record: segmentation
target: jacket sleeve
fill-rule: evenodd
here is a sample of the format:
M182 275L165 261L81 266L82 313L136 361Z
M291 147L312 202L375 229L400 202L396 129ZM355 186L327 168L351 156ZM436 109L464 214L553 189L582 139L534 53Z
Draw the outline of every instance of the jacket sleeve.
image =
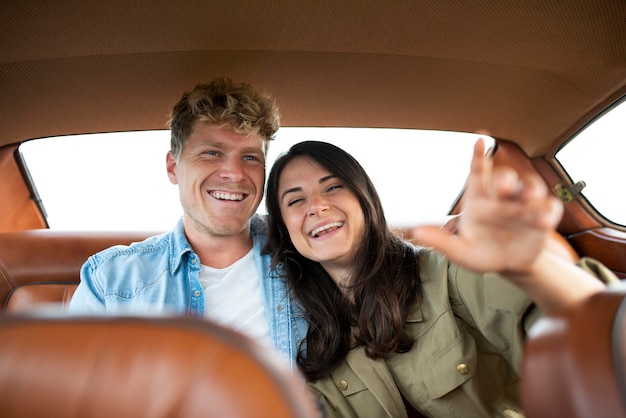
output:
M599 261L589 257L583 257L579 260L578 264L580 267L608 285L620 282L620 279L607 267Z
M457 314L466 322L476 329L485 338L503 355L514 369L518 371L522 356L523 345L528 332L534 323L544 314L523 291L503 276L493 273L481 274L466 270L459 266L450 263L449 269L451 301ZM581 258L578 265L605 283L610 283L618 279L608 268L597 261L589 258Z

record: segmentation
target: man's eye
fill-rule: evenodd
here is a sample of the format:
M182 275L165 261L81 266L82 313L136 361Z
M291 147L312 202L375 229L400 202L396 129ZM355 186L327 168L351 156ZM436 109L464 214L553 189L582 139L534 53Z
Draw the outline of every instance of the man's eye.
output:
M204 155L215 156L216 156L220 153L218 151L212 150L208 150L203 152Z
M262 161L257 156L249 155L244 157L244 160L249 161Z

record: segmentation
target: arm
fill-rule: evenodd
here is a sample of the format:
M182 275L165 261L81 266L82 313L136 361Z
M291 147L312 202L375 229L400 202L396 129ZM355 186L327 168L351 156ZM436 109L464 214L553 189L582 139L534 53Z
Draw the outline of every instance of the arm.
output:
M74 314L103 313L107 309L101 296L101 293L96 286L94 278L95 273L88 260L82 266L80 274L81 280L69 304L69 312Z
M541 178L535 175L522 178L513 170L506 167L494 169L492 159L484 156L484 143L480 139L475 145L470 172L464 198L463 214L460 218L456 236L448 230L432 226L420 227L416 229L417 238L422 245L430 246L443 253L452 261L474 271L500 273L519 286L548 314L557 312L579 302L589 296L604 289L604 285L594 277L550 249L550 235L561 219L563 208L559 200L552 195Z

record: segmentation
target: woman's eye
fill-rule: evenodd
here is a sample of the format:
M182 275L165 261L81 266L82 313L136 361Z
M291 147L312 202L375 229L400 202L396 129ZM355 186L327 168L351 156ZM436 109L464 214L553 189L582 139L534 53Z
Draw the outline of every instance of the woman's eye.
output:
M340 184L333 184L327 188L327 191L333 191L338 189L342 189L344 187Z
M290 207L299 202L303 201L303 199L301 198L296 198L298 199L293 199L289 201L288 202L287 206Z

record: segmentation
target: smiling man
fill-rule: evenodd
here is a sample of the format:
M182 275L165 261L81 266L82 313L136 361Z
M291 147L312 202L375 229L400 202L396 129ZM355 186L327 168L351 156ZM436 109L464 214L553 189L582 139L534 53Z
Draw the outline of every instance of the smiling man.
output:
M173 109L169 123L171 132L171 148L166 157L166 169L170 181L178 186L183 217L172 231L129 246L115 246L91 256L81 269L81 281L70 303L70 312L184 315L206 317L232 328L276 348L293 361L300 341L306 333L306 324L302 316L290 302L285 284L269 275L269 256L260 254L265 241L266 224L255 213L263 197L265 174L265 157L270 143L280 126L280 115L273 99L245 84L234 84L230 79L218 79L208 84L199 84L193 91L185 93Z

